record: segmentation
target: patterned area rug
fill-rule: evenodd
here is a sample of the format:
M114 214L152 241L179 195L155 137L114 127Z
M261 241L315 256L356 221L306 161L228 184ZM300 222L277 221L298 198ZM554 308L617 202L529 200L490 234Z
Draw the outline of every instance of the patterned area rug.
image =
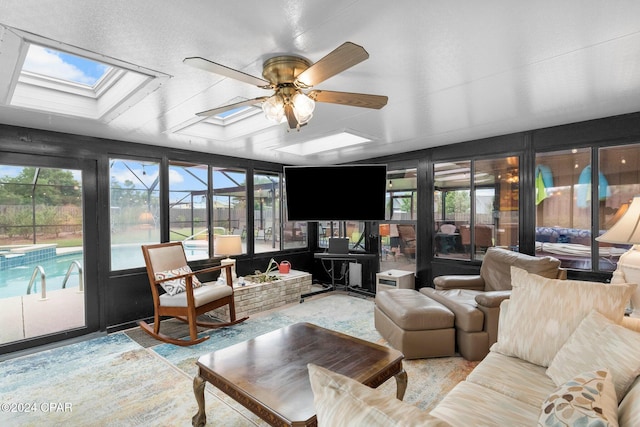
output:
M148 425L175 426L189 426L197 408L192 389L192 379L196 371L194 363L203 354L240 342L293 323L305 321L371 341L386 345L373 326L373 300L333 292L273 312L252 316L247 322L231 327L202 332L212 337L197 346L183 347L157 343L147 348L133 340L140 337L137 330L131 330L10 360L0 363L0 391L1 399L0 426L59 425L144 426ZM409 380L405 401L427 410L433 407L458 382L466 377L476 364L457 357L404 361ZM242 426L265 425L261 420L215 388L207 384L205 399L209 426ZM395 395L396 385L393 379L379 387L391 397Z

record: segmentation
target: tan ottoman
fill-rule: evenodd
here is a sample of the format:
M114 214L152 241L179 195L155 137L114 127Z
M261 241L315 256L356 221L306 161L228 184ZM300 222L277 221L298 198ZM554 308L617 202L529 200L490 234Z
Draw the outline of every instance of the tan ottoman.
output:
M455 340L454 315L448 308L413 289L391 289L378 292L375 297L374 320L375 326L379 333L395 348L402 352L406 359L411 359L448 356L455 356Z

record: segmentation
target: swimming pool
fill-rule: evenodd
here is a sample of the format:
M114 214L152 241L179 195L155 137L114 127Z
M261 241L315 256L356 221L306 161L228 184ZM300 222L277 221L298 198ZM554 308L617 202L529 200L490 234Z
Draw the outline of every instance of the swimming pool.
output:
M145 265L140 243L135 244L127 244L113 245L111 248L111 270L114 271L144 267ZM202 245L189 245L185 244L185 254L188 261L208 258L208 246Z
M41 266L46 276L46 289L48 293L51 290L62 289L62 284L65 276L72 263L76 261L83 267L83 253L80 251L63 255L59 255L48 258L30 262L23 265L16 266L0 270L0 298L5 298L26 295L29 282L36 266ZM79 283L78 267L72 267L74 268L66 284L66 288L78 287ZM39 272L31 289L31 294L41 292L41 278Z
M84 272L84 264L82 248L78 248L67 253L59 253L66 250L55 249L55 245L34 245L11 252L0 248L0 298L5 298L26 295L29 282L37 266L41 266L45 274L47 291L61 289L66 274L73 262L78 262ZM126 245L113 245L111 251L112 271L144 267L144 261L140 244L130 244ZM184 249L188 260L203 259L208 258L208 247L192 247ZM74 266L65 287L69 288L78 287L79 283L78 266ZM41 279L39 271L31 289L32 294L41 292Z

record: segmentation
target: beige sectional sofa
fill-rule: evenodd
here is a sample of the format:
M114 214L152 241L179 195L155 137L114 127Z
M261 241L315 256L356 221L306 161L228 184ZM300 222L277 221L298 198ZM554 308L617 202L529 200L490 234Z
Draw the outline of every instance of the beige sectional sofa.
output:
M502 302L497 340L489 353L465 380L461 382L429 413L322 368L310 365L310 376L320 426L350 425L387 426L564 426L569 425L640 426L640 319L624 317L624 311L636 284L613 285L601 283L543 278L518 268L512 268L512 297Z
M558 386L547 374L548 367L537 365L516 357L506 356L496 351L491 351L463 382L459 383L429 414L454 426L525 426L548 425L553 426L574 425L557 422L544 423L539 421L544 412L543 403L557 392ZM612 405L616 410L617 423L609 417L610 423L601 425L617 425L631 427L640 426L640 381L636 379L619 404L615 398ZM640 319L625 318L622 324L631 331L635 330L640 342ZM505 314L508 309L508 301L504 301L502 309ZM581 387L577 383L572 387ZM580 388L579 395L584 391Z

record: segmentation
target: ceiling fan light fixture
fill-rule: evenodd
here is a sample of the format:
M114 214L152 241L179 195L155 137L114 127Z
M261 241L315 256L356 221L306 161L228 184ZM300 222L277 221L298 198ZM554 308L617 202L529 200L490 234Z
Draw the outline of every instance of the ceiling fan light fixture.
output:
M292 98L292 102L294 114L299 124L302 125L308 122L312 117L315 106L315 102L310 98L302 92L298 91Z
M263 111L268 119L279 123L282 121L285 114L284 107L284 101L282 97L278 94L274 94L263 102L262 107Z
M243 106L250 106L262 101L262 109L268 119L277 123L287 122L289 129L298 129L312 118L316 102L346 105L367 108L380 109L387 104L388 97L378 95L320 90L315 89L308 92L303 92L367 59L369 55L363 47L350 42L345 42L315 63L299 56L291 55L281 55L267 59L263 64L262 79L200 57L188 57L182 61L189 65L265 89L275 90L273 95L260 97L231 104L197 113L197 115L206 117L222 113Z

